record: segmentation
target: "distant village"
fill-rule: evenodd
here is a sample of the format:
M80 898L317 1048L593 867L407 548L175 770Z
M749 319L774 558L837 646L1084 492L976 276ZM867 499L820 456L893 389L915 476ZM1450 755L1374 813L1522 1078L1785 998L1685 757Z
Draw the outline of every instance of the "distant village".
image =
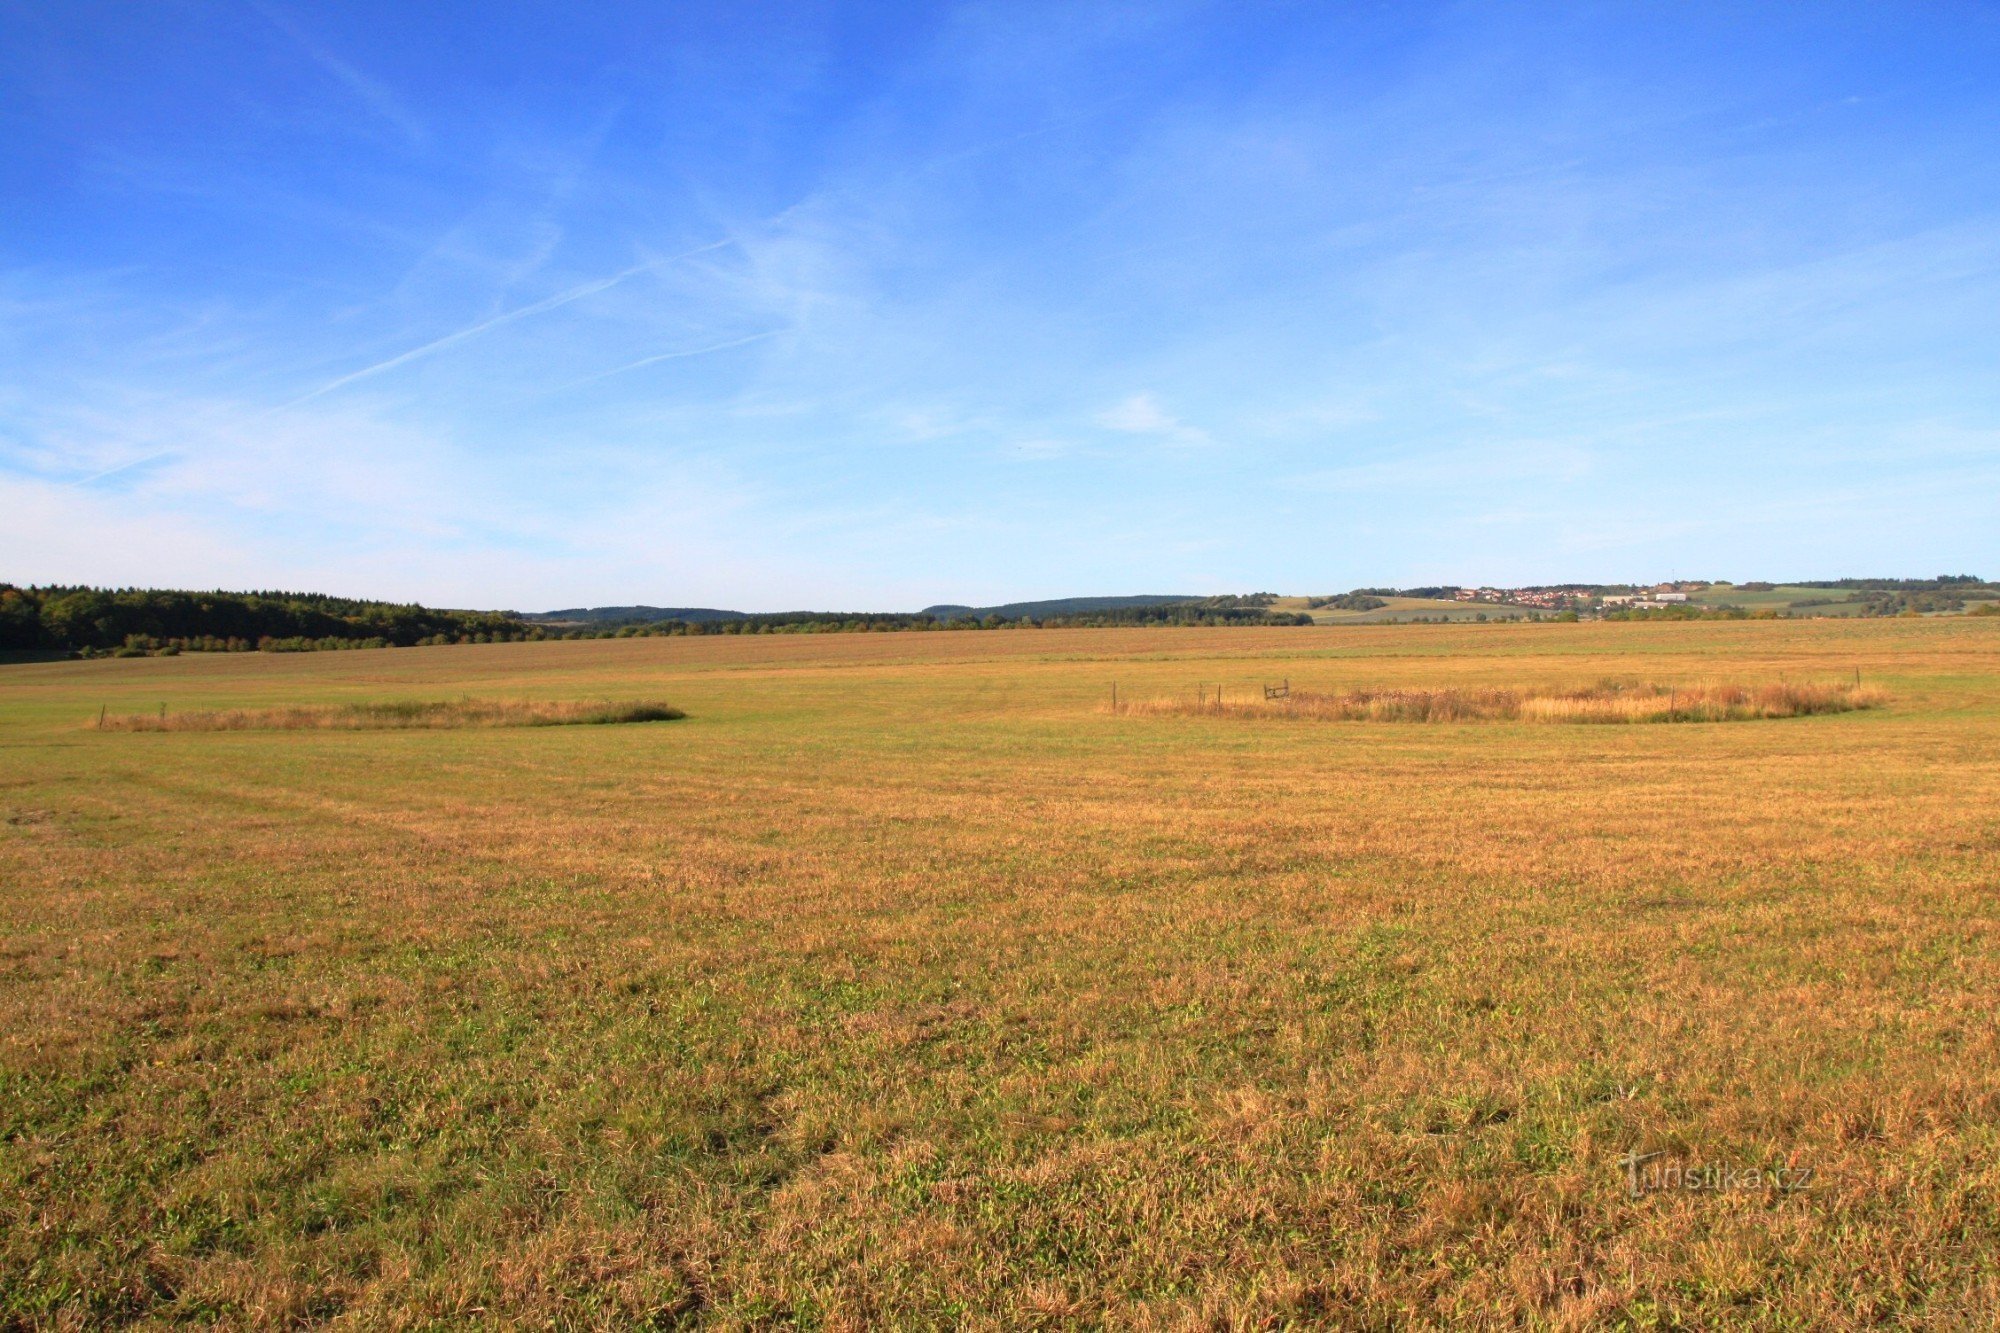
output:
M1921 578L1848 578L1777 583L1766 581L1673 581L1649 585L1565 584L1510 588L1445 586L1364 590L1378 597L1401 596L1481 606L1520 608L1532 619L1551 612L1560 618L1629 618L1633 613L1662 612L1730 617L1945 615L2000 616L2000 585L1968 573Z
M1638 610L1658 610L1688 603L1692 594L1708 587L1707 583L1667 583L1628 592L1599 593L1589 588L1458 588L1452 595L1452 600L1464 603L1480 603L1525 607L1543 611Z

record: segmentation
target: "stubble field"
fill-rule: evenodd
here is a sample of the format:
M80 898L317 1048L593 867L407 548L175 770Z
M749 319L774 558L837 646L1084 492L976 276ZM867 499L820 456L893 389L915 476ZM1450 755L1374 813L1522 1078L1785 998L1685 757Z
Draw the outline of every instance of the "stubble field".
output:
M636 640L0 665L0 1325L711 1326L1280 1326L1993 1327L2000 1298L2000 621L1890 621L1051 631ZM1850 680L1856 671L1891 701L1870 711L1731 723L1598 726L1277 721L1108 712L1105 700L1276 683L1323 691ZM635 725L393 730L94 731L97 715L460 700L669 702L687 718Z

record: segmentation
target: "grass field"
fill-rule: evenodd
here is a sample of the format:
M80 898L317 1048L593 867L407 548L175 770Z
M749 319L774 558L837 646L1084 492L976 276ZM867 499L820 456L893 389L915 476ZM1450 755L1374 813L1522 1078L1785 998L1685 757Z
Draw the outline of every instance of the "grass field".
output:
M1854 592L1840 589L1814 588L1798 585L1780 585L1764 590L1747 589L1728 584L1717 584L1691 594L1690 600L1696 604L1710 606L1735 606L1754 611L1765 610L1789 611L1801 616L1816 617L1841 617L1854 615L1866 608L1865 604Z
M1311 608L1308 597L1279 597L1271 604L1274 611L1309 614L1320 625L1346 626L1422 620L1433 621L1472 622L1481 618L1488 620L1507 620L1527 617L1528 608L1494 603L1468 603L1451 600L1387 596L1383 607L1363 612L1347 611L1332 607Z
M674 1326L1994 1327L2000 1296L2000 620L1946 620L1122 630L687 638L16 664L0 673L0 1325ZM1866 711L1701 726L1249 725L1230 718L1114 715L1104 701L1279 681L1316 691L1843 679L1857 671L1890 702ZM666 725L389 730L94 731L97 716L459 699L668 702L689 715Z

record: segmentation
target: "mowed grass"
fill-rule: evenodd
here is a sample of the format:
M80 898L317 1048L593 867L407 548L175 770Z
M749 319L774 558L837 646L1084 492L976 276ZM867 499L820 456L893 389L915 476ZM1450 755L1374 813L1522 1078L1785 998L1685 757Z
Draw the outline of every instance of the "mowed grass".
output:
M2000 621L1932 620L1083 631L668 639L16 665L0 668L0 1317L20 1327L122 1323L627 1326L1993 1326L2000 1314ZM1721 726L1242 725L1227 717L1119 717L1104 702L1289 681L1299 691L1843 679L1858 670L1891 707ZM96 715L455 699L670 699L689 716L671 726L96 733ZM1622 1155L1693 1167L1811 1169L1807 1188L1628 1193Z

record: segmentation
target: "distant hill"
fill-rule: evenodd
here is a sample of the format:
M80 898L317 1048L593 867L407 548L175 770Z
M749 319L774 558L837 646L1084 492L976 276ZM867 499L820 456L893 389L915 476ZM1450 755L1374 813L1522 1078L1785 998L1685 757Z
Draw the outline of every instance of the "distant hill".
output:
M563 609L522 615L522 619L531 623L552 624L644 624L675 620L691 624L746 619L746 614L738 611L709 608L673 608L638 605Z
M1048 617L1083 614L1176 604L1201 600L1198 595L1134 595L1127 596L1082 597L1020 602L983 607L943 604L927 607L918 614L944 619L951 618L983 619L990 615L1006 620L1026 618L1040 619Z

